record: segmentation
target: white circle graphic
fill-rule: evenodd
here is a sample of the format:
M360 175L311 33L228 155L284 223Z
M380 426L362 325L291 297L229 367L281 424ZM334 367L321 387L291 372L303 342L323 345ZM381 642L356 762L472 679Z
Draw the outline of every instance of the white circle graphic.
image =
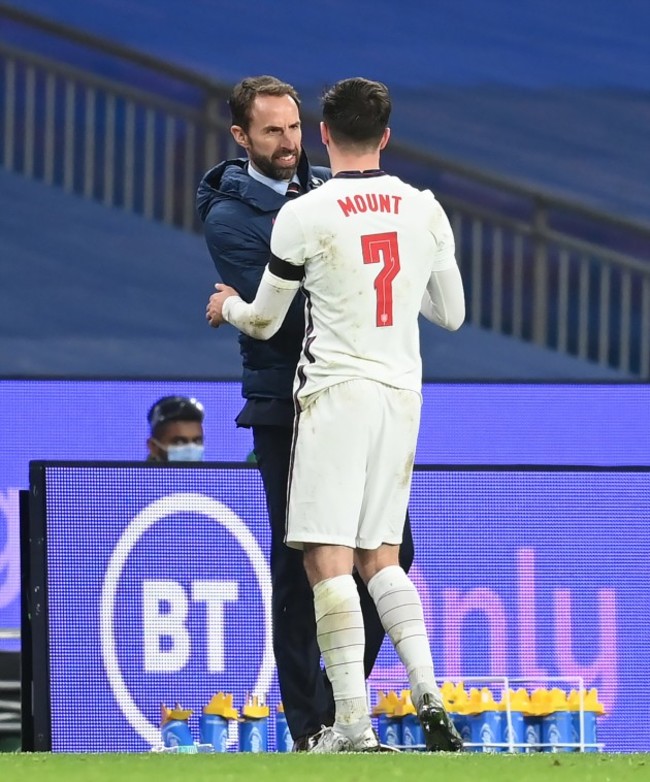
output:
M231 533L249 559L259 586L263 602L265 641L263 654L254 692L267 693L273 677L275 665L272 644L271 581L269 566L256 539L242 520L226 505L205 495L194 493L175 493L156 500L142 510L125 528L110 558L102 587L100 610L101 644L104 666L113 693L124 716L138 734L153 747L160 744L160 731L140 710L131 695L122 675L117 655L113 630L115 601L120 578L132 550L140 539L154 524L175 513L189 512L203 515L215 521Z

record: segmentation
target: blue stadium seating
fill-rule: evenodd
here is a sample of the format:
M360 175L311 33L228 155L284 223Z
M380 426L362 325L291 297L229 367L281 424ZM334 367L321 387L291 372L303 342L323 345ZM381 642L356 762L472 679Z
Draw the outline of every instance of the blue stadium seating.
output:
M0 235L3 239L0 257L0 374L6 376L49 376L138 377L156 376L237 379L241 374L235 331L228 326L215 331L204 323L204 307L216 277L202 238L116 210L0 170ZM465 325L458 333L449 334L425 322L422 332L424 372L427 379L539 379L579 380L630 379L625 374Z
M552 88L535 90L504 86L489 87L436 88L424 91L398 90L393 125L394 137L418 146L434 150L441 155L501 174L534 188L540 187L561 197L575 200L596 209L650 224L650 145L646 138L650 124L650 93L600 89Z
M230 82L250 73L273 72L299 85L307 104L313 106L322 87L340 77L361 74L386 81L395 93L394 129L397 137L469 163L536 184L619 214L647 221L650 210L650 148L646 137L650 119L650 47L646 42L650 24L650 4L644 0L610 3L599 0L548 0L544 3L515 3L510 0L438 0L434 4L415 0L365 0L306 3L295 0L276 6L263 0L242 6L234 2L189 3L184 0L94 0L93 4L72 0L21 0L20 6Z
M0 266L2 305L0 312L0 373L4 375L173 376L238 376L238 349L233 332L211 330L204 321L205 304L216 279L204 242L199 237L94 203L0 170L0 235L2 239Z
M311 107L320 88L336 79L358 73L385 80L393 89L396 105L392 124L397 138L588 202L614 212L644 218L650 213L650 147L645 139L650 107L646 80L650 59L643 32L650 26L650 5L641 0L614 5L586 0L512 4L511 0L422 3L418 0L358 0L352 5L336 0L312 5L291 0L280 8L261 0L243 7L234 3L188 3L184 0L96 0L91 4L68 0L20 0L19 6L229 82L249 73L274 72L297 84ZM0 310L0 372L4 374L161 375L239 377L237 342L229 328L211 332L203 322L203 306L215 278L202 239L91 203L4 172L0 176L0 221L3 306ZM622 374L466 326L456 335L423 325L424 367L427 378L589 379L622 378ZM8 23L0 27L0 37L28 44L25 31ZM78 50L60 51L61 57L83 57Z

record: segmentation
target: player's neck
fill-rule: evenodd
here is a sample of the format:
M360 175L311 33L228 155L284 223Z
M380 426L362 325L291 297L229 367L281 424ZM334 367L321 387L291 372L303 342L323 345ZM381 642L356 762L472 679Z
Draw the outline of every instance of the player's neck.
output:
M363 171L376 170L380 168L380 156L378 152L362 155L354 154L356 155L347 154L332 150L330 146L330 163L333 176L344 171Z

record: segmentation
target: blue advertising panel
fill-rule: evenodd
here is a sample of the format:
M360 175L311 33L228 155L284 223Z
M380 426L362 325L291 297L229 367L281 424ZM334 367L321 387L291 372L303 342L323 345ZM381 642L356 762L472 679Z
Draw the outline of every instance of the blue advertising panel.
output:
M146 751L159 743L160 703L194 709L190 724L198 739L198 714L215 692L231 692L240 708L247 693L263 694L273 708L279 699L271 649L268 536L261 483L256 469L244 466L154 467L134 465L48 465L40 468L45 484L47 626L49 641L49 692L35 691L36 704L49 700L53 751ZM650 672L649 581L650 472L642 469L498 468L418 468L414 476L410 509L417 555L412 575L421 595L438 677L502 676L523 677L532 685L549 677L582 678L586 687L597 687L608 716L601 718L599 738L610 751L650 750ZM385 645L372 676L377 685L406 686L406 678L393 651Z
M0 380L0 431L2 438L0 453L0 629L19 627L18 490L27 486L29 460L145 460L147 432L146 413L154 401L167 394L195 395L205 406L206 459L212 461L244 461L253 447L250 431L236 428L234 420L242 405L239 382L31 380ZM424 386L421 430L416 460L420 464L531 464L650 465L650 384L603 384L437 383ZM0 642L0 648L17 648L17 642Z

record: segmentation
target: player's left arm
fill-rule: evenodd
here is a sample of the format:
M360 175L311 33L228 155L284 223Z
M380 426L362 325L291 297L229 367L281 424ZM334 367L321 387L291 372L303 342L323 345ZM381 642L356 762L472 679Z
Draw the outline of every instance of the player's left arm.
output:
M455 256L455 243L451 226L447 217L441 206L430 193L427 193L434 201L430 227L435 243L435 249L432 261L432 272L422 299L420 312L428 320L448 330L457 330L465 320L465 300L462 280Z
M458 266L454 266L444 270L432 273L422 300L420 312L426 319L448 330L455 331L461 326L465 318L465 303L463 285Z
M285 214L284 207L278 214L271 238L271 258L264 272L254 300L250 303L244 302L234 289L220 284L216 285L218 292L210 297L206 317L211 326L217 327L226 321L254 339L268 340L278 331L284 320L304 275L304 253L301 249L301 233L299 224L293 215Z

